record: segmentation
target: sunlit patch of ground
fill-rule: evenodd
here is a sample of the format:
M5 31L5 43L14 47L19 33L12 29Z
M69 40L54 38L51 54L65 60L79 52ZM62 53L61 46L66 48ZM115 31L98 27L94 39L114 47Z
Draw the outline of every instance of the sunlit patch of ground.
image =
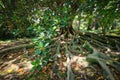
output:
M34 59L34 55L33 57L34 53L34 49L26 49L28 50L24 49L23 50L10 53L2 58L1 60L0 58L1 63L0 64L0 80L2 79L3 80L11 80L19 78L18 79L18 80L23 79L24 79L27 74L29 74L29 73L33 66L31 63L31 61L35 60Z

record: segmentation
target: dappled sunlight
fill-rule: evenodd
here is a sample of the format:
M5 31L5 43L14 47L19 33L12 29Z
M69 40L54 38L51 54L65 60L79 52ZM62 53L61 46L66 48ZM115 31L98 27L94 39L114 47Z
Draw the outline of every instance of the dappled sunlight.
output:
M4 76L5 75L12 73L17 72L19 68L19 66L15 64L8 64L8 65L1 69L0 75Z
M70 64L72 68L73 69L77 71L81 70L87 67L88 67L88 62L86 61L86 57L74 56L70 59ZM61 61L60 62L58 65L59 69L64 71L65 69L66 71L67 66L67 62L65 61ZM62 59L61 57L60 61L61 60Z
M73 68L83 68L88 67L88 62L86 61L86 57L85 57L76 56L72 57L71 61L70 61ZM75 64L76 64L76 65L75 66Z
M0 0L0 80L120 80L120 40L120 0L80 0Z
M19 59L20 57L18 56L17 58L6 62L1 65L0 70L1 71L0 74L1 75L3 76L10 73L15 73L19 72L17 73L22 75L22 73L27 73L32 69L33 65L32 66L31 61L25 60L22 60L22 59L22 56L21 59ZM21 60L23 61L22 62L20 61L18 62L17 60ZM15 62L17 61L17 63ZM3 65L4 65L4 66L3 67Z
M34 55L33 57L34 49L24 49L19 51L16 51L16 50L12 52L9 52L9 53L2 56L0 60L1 61L0 66L0 80L2 76L4 80L5 79L12 79L16 77L16 78L20 76L24 76L20 78L22 78L26 75L29 74L29 73L33 66L31 63L34 59L35 57ZM12 46L16 43L14 43L10 46ZM8 45L12 44L10 43L8 44L6 45Z

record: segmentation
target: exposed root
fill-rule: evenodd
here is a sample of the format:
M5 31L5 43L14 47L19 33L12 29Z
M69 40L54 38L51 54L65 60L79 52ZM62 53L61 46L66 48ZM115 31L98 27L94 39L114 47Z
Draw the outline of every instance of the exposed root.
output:
M75 76L72 71L71 67L71 63L70 60L72 56L70 52L68 51L67 44L65 47L66 51L66 55L67 61L66 60L67 66L67 79L65 80L75 80Z
M17 50L23 48L29 48L34 47L34 44L23 44L21 45L12 47L4 49L3 48L0 52L0 56L4 57L4 56L8 54L9 51Z

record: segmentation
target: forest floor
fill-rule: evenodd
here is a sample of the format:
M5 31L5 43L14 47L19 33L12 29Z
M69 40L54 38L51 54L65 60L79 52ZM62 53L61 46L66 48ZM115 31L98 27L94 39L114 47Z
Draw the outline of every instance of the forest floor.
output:
M31 61L33 61L34 57L34 51L35 51L34 47L30 48L27 48L26 45L28 45L30 43L30 39L22 40L24 39L18 39L20 40L6 41L0 41L0 80L24 80L26 76L30 71L32 67ZM21 46L22 44L22 48Z
M54 63L53 61L49 61L47 65L42 68L42 70L33 72L31 72L31 70L33 66L31 63L34 61L35 61L36 57L34 53L35 53L35 50L33 46L31 47L27 47L26 45L30 44L30 39L25 39L27 40L19 39L21 40L5 41L0 41L0 80L66 80L67 74L67 65L66 61L67 59L64 53L61 52L61 55L58 54L57 64L56 68L53 68ZM91 67L88 67L89 63L86 61L86 57L82 56L84 55L76 54L78 55L74 55L70 61L72 71L71 73L73 76L72 75L71 79L74 75L75 79L76 80L104 80L104 76L102 68L97 64L95 64ZM120 73L113 68L109 68L112 69L113 69L113 73L115 78L115 80L120 80ZM119 51L111 51L110 53L114 54L119 56L115 57L114 56L114 60L119 61L120 63L120 53ZM36 73L38 78L32 78L34 77L32 76L36 77L36 75L34 76ZM20 47L18 47L22 45L24 46ZM31 78L31 79L29 78L30 76ZM54 72L55 74L52 73ZM15 46L15 50L14 48ZM28 78L30 79L27 79Z

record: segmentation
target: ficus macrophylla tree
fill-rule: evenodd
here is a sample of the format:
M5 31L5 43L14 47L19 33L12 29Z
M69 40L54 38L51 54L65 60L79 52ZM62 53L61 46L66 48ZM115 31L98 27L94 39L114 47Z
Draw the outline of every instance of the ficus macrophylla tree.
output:
M41 9L45 9L45 8L50 10L53 17L58 21L57 25L60 29L60 34L64 34L66 38L70 34L74 35L76 32L73 28L72 23L73 25L73 21L76 15L81 15L81 13L83 13L88 16L93 16L93 20L96 18L98 18L99 24L101 28L102 26L102 30L104 34L104 31L107 27L107 29L110 28L110 24L111 26L113 22L117 17L118 15L119 17L119 0L114 1L114 0L109 1L109 0L104 1L92 0L40 0L39 3L40 10ZM93 22L94 21L89 21L89 22Z
M51 11L53 15L54 18L55 16L58 18L56 18L58 22L58 24L56 25L58 25L60 30L60 34L64 34L66 38L67 36L68 38L69 33L70 34L74 35L75 34L75 30L73 28L72 24L75 17L78 13L80 11L80 7L84 2L85 4L85 0L41 0L40 3L40 7L43 8L44 7L45 9L45 7Z

